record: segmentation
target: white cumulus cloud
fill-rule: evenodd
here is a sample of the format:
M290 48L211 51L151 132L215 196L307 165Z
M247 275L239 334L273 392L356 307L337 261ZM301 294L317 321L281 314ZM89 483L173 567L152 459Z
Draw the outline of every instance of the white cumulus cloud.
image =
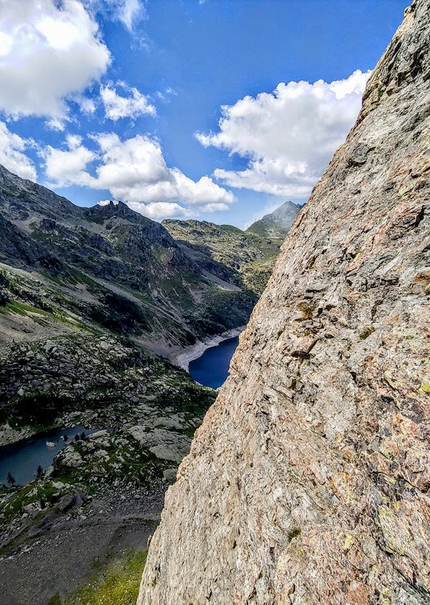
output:
M140 135L124 140L114 133L91 135L98 146L98 151L93 151L84 145L79 137L67 136L67 149L62 150L48 147L43 151L46 174L54 186L82 185L96 189L108 190L115 199L124 201L134 209L152 218L163 218L169 216L189 216L193 207L193 213L201 211L213 212L227 209L235 200L233 193L216 184L210 177L204 176L197 181L192 180L176 168L167 167L159 141L152 138ZM88 171L88 166L92 162L94 166L93 176Z
M56 149L50 146L46 147L41 154L45 161L45 172L51 183L61 187L65 187L74 184L86 186L91 186L94 180L86 170L88 164L96 158L96 154L82 145L82 140L80 136L68 135L66 140L68 149L64 150Z
M166 164L160 144L155 140L146 136L138 135L123 142L116 134L96 135L102 156L102 163L97 169L97 184L99 188L108 189L115 198L128 202L152 204L157 203L179 203L186 206L192 205L204 206L208 204L221 203L227 205L232 203L235 199L233 194L213 182L211 178L203 176L196 182L185 175L177 168L169 168Z
M122 22L128 30L132 30L133 26L135 22L138 18L143 18L146 13L143 4L138 0L125 0L121 3L119 17Z
M15 118L27 115L36 115L59 119L68 114L64 99L83 90L93 81L97 81L106 71L111 59L109 51L100 39L98 33L98 26L79 0L12 0L0 0L0 109Z
M136 202L129 202L128 205L131 209L151 219L160 219L174 217L183 217L192 216L192 212L176 203L168 202L152 202L147 204Z
M219 132L206 135L198 132L195 137L206 147L211 145L249 159L248 169L238 171L218 169L213 173L215 177L232 187L249 189L281 196L304 198L310 194L313 186L323 173L336 148L343 143L360 110L362 93L370 73L363 73L358 69L348 79L326 83L322 79L312 84L304 81L279 84L273 93L262 93L255 97L247 96L231 106L222 106L222 116L219 122Z
M29 179L35 181L37 178L36 170L33 163L24 152L29 146L33 146L33 142L26 140L15 134L9 131L5 123L0 121L0 163L13 173L18 175L22 178Z
M134 88L127 86L124 82L120 82L116 85L123 88L130 95L126 96L122 96L118 94L112 83L100 87L100 94L105 110L106 117L114 121L123 118L135 118L141 115L149 114L150 115L156 115L155 107L151 105L147 97Z

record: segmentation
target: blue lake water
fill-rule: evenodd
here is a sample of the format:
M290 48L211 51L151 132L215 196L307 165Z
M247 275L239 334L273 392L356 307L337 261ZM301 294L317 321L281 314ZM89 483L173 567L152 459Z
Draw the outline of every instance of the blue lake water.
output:
M38 434L10 445L0 447L0 484L7 484L8 472L12 475L17 485L24 485L35 479L37 474L37 469L40 465L45 471L51 464L56 454L78 435L85 433L85 435L91 434L95 430L89 430L82 426L76 426L72 428L55 429ZM67 440L62 439L67 435Z
M224 341L214 347L209 348L197 359L190 362L189 367L189 372L192 378L197 382L215 389L219 388L225 381L228 375L230 361L237 346L239 341L238 336Z
M7 484L8 472L12 475L17 485L24 485L35 479L37 475L37 469L40 465L44 471L51 465L56 454L78 435L83 434L88 435L95 431L86 429L82 425L71 428L56 429L38 434L10 445L0 447L0 484ZM190 362L189 367L189 372L192 378L199 383L214 389L219 388L227 378L230 361L238 344L238 336L224 341L218 345L208 349L197 359ZM67 440L62 439L67 435Z

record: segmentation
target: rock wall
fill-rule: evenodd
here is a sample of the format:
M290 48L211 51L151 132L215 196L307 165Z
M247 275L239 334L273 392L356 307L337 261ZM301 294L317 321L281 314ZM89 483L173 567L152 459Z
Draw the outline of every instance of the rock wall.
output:
M208 414L178 472L178 481L168 492L162 521L153 538L138 601L139 605L287 605L371 605L423 605L430 602L430 480L429 419L430 397L429 339L430 313L430 0L418 0L406 11L405 19L369 81L360 115L345 144L339 149L286 240L273 275L241 340L233 361L231 375Z

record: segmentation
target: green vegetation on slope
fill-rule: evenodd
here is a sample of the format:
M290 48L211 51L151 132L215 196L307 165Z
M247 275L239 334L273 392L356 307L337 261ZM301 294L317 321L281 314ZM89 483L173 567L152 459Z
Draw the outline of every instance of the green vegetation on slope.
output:
M162 224L179 244L182 250L193 258L208 271L220 279L227 281L245 290L251 291L258 297L264 289L278 255L283 238L273 238L242 231L236 227L228 225L217 225L206 221L186 220L164 220Z
M111 562L99 570L88 583L81 588L75 595L66 599L64 605L135 605L137 598L142 572L146 561L147 551L131 551L125 558ZM51 600L49 605L63 605L63 604L58 594Z

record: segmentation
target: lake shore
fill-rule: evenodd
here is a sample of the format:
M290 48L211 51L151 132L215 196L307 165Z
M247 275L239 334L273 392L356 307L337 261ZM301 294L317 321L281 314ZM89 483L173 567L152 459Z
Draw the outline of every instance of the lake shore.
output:
M216 346L222 342L240 335L246 326L246 325L237 327L215 336L206 338L196 344L169 355L169 361L174 365L188 372L189 370L189 363L194 360L199 358L207 349Z

